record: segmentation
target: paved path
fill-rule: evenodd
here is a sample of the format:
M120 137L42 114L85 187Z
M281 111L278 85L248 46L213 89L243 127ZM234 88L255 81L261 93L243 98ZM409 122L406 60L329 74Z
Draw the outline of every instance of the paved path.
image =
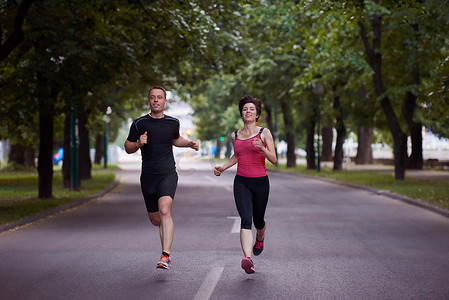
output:
M266 217L268 226L265 249L261 256L255 258L256 274L246 275L239 265L242 254L239 245L238 220L232 196L233 169L218 177L211 176L214 163L181 159L178 168L180 180L173 211L175 226L175 239L172 251L173 267L170 271L156 269L155 264L161 254L157 228L151 226L146 214L138 182L139 166L129 161L119 173L121 184L111 193L78 207L17 229L0 234L0 299L449 299L449 218L372 192L347 187L294 174L270 173L271 195Z

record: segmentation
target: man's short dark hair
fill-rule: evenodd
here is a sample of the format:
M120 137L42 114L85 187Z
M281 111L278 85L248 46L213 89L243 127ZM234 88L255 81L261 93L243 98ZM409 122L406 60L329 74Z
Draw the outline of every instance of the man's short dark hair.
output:
M164 93L164 99L166 99L166 91L163 87L159 86L154 86L149 90L148 95L149 95L151 91L155 89L159 89L163 91Z

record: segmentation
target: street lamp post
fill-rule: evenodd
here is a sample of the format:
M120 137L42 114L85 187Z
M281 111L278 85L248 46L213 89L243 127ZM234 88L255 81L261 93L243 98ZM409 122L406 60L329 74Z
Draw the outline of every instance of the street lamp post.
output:
M104 167L106 170L108 161L108 157L109 131L109 125L111 120L110 115L112 112L112 110L110 106L108 106L106 110L106 113L104 117L105 125L104 144Z

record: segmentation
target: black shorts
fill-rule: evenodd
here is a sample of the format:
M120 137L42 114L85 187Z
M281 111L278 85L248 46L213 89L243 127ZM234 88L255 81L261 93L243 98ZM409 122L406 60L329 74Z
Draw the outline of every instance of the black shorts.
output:
M140 180L142 193L145 201L146 207L148 212L158 212L158 199L164 196L170 196L173 200L175 195L178 180L178 176L176 172L170 174L166 175L141 174Z

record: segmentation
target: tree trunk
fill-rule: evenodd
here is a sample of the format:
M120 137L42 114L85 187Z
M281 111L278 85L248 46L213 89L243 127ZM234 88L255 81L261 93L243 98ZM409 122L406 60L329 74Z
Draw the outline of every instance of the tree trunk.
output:
M226 151L225 156L226 158L230 158L231 156L232 150L231 152L232 148L232 141L230 136L229 135L226 139L227 143L226 141Z
M296 163L295 144L295 140L294 135L290 132L286 134L287 144L287 162L286 167L289 168L294 168L296 167Z
M221 142L219 137L217 140L217 144L215 158L220 158L220 154L222 146L223 142L222 144L222 140Z
M19 144L12 144L10 148L9 158L8 159L8 163L11 163L24 166L24 155L25 147Z
M269 130L274 134L275 131L274 130L273 117L272 119L273 110L271 106L266 104L264 104L264 107L266 111L266 113L264 116L264 121L265 121L267 125Z
M343 161L344 157L343 145L346 137L346 127L344 121L344 116L343 109L340 102L339 96L335 96L334 99L333 107L336 111L337 116L336 117L336 129L337 133L335 149L334 154L334 161L333 170L342 170ZM334 88L333 87L335 93L335 86Z
M286 167L288 168L292 168L296 167L295 141L295 138L293 132L295 127L293 123L293 119L291 116L291 112L287 102L283 97L281 100L280 98L280 104L282 111L284 122L284 127L286 132L287 146L287 160Z
M398 131L396 130L394 135L393 133L394 147L394 155L395 175L395 179L400 180L404 180L405 178L405 167L407 164L408 157L407 154L407 137L402 131Z
M17 12L15 16L13 29L10 35L6 40L2 38L0 41L0 61L5 60L14 49L17 46L23 41L24 37L24 33L22 29L23 24L29 9L33 1L34 0L23 0L18 7ZM3 2L2 5L6 5L6 2Z
M78 117L79 121L79 142L80 140L79 149L79 180L91 179L91 173L92 165L90 157L90 148L88 127L87 125L89 113L85 111L80 113L79 113Z
M53 155L53 146L54 126L53 122L54 106L56 95L46 95L44 92L48 90L47 81L41 73L37 73L37 77L38 81L37 85L39 90L41 91L39 97L39 134L40 136L38 166L38 198L43 199L52 198L53 160L52 162Z
M276 137L275 138L276 133L275 126L273 121L273 117L272 117L274 113L271 105L264 104L264 107L266 111L266 113L264 116L264 120L273 136L275 146L275 150L276 158L278 158L278 152L277 148ZM276 162L276 164L277 166L278 162Z
M356 164L361 165L368 164L372 164L373 162L372 147L371 148L372 142L373 128L371 127L359 127L358 130L358 143L356 159Z
M315 169L316 167L316 159L314 143L315 122L315 118L314 116L310 118L308 126L306 130L306 157L307 169Z
M422 138L422 124L414 121L414 116L416 108L416 103L417 95L410 90L406 92L403 104L403 115L407 122L409 129L411 137L412 149L411 155L409 159L407 168L412 169L423 169L423 161ZM409 86L418 85L420 84L420 74L418 65L417 61L414 61L414 66L412 72L412 78L410 82L409 81ZM414 24L412 27L416 35L418 34L418 24ZM416 37L416 46L418 45L418 41Z
M19 165L29 167L35 167L34 154L34 149L18 144L13 144L15 145L11 145L10 150L8 161L9 163L13 163Z
M363 23L359 22L361 38L364 44L366 54L368 58L368 62L373 71L373 78L374 86L377 96L380 97L380 103L386 117L393 138L394 146L394 153L395 179L402 180L405 178L405 167L407 164L407 137L401 128L397 117L391 104L390 100L386 94L381 71L382 57L381 50L381 18L377 15L373 15L371 23L374 35L372 47L369 43L366 29Z
M332 161L333 157L332 145L333 139L333 128L331 127L323 127L322 130L322 146L321 161Z
M36 167L35 158L35 150L32 148L26 147L24 155L24 163L26 167ZM53 157L52 158L53 160Z
M95 151L94 164L101 164L104 153L104 135L97 135L95 139Z
M54 131L53 124L53 118L52 109L50 112L49 106L41 103L40 104L39 120L40 132L40 139L39 156L38 163L39 185L39 198L41 199L52 198L52 190L53 168L52 158L53 132ZM46 100L41 100L40 103Z
M423 159L422 138L423 140L422 133L422 127L421 123L417 123L413 122L413 124L409 125L410 130L412 147L412 151L410 156L408 160L408 169L423 169Z

